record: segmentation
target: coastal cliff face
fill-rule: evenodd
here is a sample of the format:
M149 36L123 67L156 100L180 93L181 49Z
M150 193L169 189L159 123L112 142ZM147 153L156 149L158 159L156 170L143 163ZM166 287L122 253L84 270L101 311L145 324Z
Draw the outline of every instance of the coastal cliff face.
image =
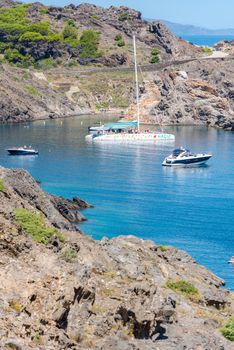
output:
M142 121L146 123L161 124L203 124L233 130L234 117L233 92L234 77L232 67L232 59L203 59L206 54L203 49L192 45L176 37L161 22L149 22L143 19L140 12L123 6L104 8L90 4L72 5L63 7L45 6L39 3L24 5L10 1L0 1L0 20L1 24L0 37L0 83L0 123L31 121L40 119L66 117L73 115L95 113L105 110L113 114L125 113L132 118L136 117L134 78L133 67L133 52L132 33L136 33L138 61L142 68L150 66L157 68L157 64L150 64L159 60L162 65L177 60L196 59L195 62L172 65L154 72L142 72L143 81L140 88L141 98ZM221 43L217 48L232 54L232 43ZM11 25L6 25L4 17L9 19ZM16 26L16 31L11 32L11 27ZM15 35L19 31L21 35Z
M71 222L75 219L65 215L60 203L69 206L77 204L80 209L88 205L84 202L75 198L72 203L43 193L38 184L24 171L9 170L1 168L0 173L0 315L1 320L0 341L1 349L77 349L151 349L201 349L232 349L232 343L222 336L220 329L233 313L233 294L220 287L224 282L198 264L186 253L171 247L156 246L152 241L144 241L131 236L95 241L77 231L72 231Z
M218 127L228 130L234 130L234 108L233 97L234 77L232 67L232 60L228 61L203 61L197 62L191 62L176 70L172 70L168 69L149 78L142 83L141 88L141 97L140 101L141 117L144 123L166 125L170 124L181 125L202 125ZM128 110L128 115L135 119L137 114L136 105L133 103Z

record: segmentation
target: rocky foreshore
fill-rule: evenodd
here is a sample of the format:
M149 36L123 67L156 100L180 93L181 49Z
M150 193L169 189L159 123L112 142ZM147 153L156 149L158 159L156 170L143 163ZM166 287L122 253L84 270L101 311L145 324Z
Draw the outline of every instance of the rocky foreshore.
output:
M74 222L81 218L69 215L90 205L76 197L71 201L48 195L42 191L38 184L26 171L0 168L0 317L1 321L0 338L0 348L4 350L13 349L24 350L35 349L48 350L77 349L154 350L188 349L195 350L231 350L234 345L221 334L220 329L233 313L233 294L220 287L225 283L205 268L196 263L188 254L172 247L159 246L150 241L146 241L130 236L111 239L104 238L99 242L74 230Z

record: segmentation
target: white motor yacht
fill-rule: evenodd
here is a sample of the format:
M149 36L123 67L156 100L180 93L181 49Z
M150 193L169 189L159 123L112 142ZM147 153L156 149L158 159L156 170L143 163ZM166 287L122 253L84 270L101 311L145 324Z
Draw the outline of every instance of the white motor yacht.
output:
M181 147L182 148L176 149L174 150L172 154L165 158L162 164L164 166L189 166L200 165L205 163L213 156L210 154L192 153L188 150L185 149Z
M22 147L15 147L7 149L8 153L11 155L37 155L39 154L38 150L36 150L30 147L24 146Z

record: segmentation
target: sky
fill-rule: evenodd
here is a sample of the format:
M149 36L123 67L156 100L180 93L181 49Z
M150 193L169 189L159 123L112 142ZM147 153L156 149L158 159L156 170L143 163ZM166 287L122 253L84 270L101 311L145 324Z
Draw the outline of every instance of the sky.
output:
M77 5L83 2L92 3L101 6L108 7L112 5L117 6L123 5L134 8L142 12L144 18L153 19L162 19L183 24L190 24L204 27L212 29L230 28L234 28L234 0L122 0L86 0L82 1L78 0L41 0L44 4L49 5L63 6L72 3Z

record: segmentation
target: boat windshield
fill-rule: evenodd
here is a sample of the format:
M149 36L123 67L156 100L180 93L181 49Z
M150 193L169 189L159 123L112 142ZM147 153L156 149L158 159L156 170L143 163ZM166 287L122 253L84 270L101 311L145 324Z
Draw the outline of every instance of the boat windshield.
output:
M182 148L178 149L175 149L173 152L173 156L176 157L177 157L182 153L186 151L186 152L190 152L189 151Z

